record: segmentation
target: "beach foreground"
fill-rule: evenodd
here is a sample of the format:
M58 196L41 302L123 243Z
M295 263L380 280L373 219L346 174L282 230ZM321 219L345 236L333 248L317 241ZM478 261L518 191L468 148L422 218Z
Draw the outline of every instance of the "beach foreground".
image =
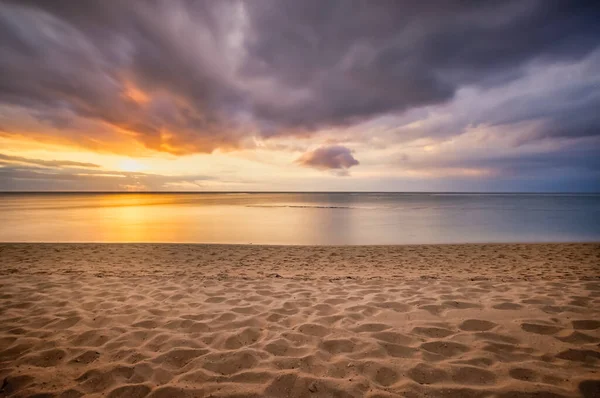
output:
M260 396L285 397L595 397L600 395L600 244L520 244L333 247L127 244L0 244L0 396L98 396L121 397L237 397Z

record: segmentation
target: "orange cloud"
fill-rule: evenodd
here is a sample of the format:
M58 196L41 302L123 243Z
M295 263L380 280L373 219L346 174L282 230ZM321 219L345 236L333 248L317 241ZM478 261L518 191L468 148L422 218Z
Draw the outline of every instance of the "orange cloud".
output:
M151 99L150 95L141 90L140 88L135 86L132 82L125 82L123 96L139 104L144 104L148 103Z

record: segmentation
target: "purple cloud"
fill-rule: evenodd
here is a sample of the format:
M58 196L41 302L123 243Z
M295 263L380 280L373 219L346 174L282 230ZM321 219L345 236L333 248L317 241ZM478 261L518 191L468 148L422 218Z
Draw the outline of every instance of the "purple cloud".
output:
M428 1L359 1L349 4L343 0L167 1L116 2L55 0L0 0L0 137L15 137L129 155L141 148L178 155L244 149L260 145L279 151L295 151L289 146L324 146L301 156L296 164L344 175L358 162L347 147L332 145L350 143L360 152L363 171L406 149L399 144L420 140L437 143L455 140L474 129L481 129L480 140L510 136L510 148L495 148L481 140L481 149L427 154L405 161L413 168L433 167L428 163L451 163L450 168L494 168L525 176L536 165L550 175L560 166L599 181L597 157L600 152L600 42L600 7L593 1L508 0L500 2ZM94 167L86 164L0 157L0 166L17 163L19 170L2 170L6 180L15 185L25 166ZM374 148L387 150L385 156L368 155ZM31 182L46 178L41 172ZM0 190L9 185L0 179Z
M308 152L304 153L296 162L302 166L314 168L321 170L341 170L345 171L351 167L359 164L359 161L355 159L350 149L340 145L335 145L331 146L324 146Z
M537 62L546 64L577 61L598 47L600 8L587 1L546 2L531 0L513 0L501 2L415 2L411 1L359 2L351 6L342 1L203 1L127 2L73 1L9 0L0 3L0 106L12 121L22 111L46 126L58 127L53 133L77 145L92 145L80 136L91 134L74 126L83 120L107 128L156 151L184 154L242 147L254 137L267 138L312 134L322 128L344 127L382 115L395 114L451 101L463 86L498 87L521 77L528 65ZM583 135L597 134L598 120L588 112L597 106L597 97L588 95L586 101L575 102L564 125L551 124L540 136ZM52 139L46 128L41 128L44 138ZM102 137L95 137L94 143L107 141Z

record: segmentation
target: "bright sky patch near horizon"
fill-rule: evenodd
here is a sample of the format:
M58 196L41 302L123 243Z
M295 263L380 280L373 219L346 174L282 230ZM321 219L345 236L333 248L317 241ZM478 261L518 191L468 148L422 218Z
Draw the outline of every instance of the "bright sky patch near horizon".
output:
M323 191L600 191L600 9L597 2L524 0L493 2L426 1L194 1L130 1L126 2L9 0L0 3L0 191L163 191Z

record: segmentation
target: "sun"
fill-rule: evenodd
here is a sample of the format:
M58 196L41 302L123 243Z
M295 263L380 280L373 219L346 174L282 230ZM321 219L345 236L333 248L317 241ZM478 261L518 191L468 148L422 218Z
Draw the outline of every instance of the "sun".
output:
M122 171L129 172L138 172L144 169L143 165L137 161L132 159L125 159L119 162L119 167Z

